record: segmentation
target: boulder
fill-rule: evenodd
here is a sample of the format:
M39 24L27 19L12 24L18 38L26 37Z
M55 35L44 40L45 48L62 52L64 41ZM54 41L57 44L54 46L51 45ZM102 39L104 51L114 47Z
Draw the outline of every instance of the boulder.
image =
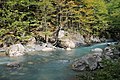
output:
M15 45L11 45L8 50L8 55L11 57L21 56L25 54L25 47L21 44L13 44Z
M71 51L71 48L66 48L67 51Z
M112 50L110 46L109 46L105 48L104 49L104 55L106 59L111 59L113 56L114 55Z
M75 48L75 44L72 40L66 39L61 41L61 46L65 48Z
M41 50L43 51L53 51L55 49L52 48L46 47Z
M101 64L99 64L102 60L103 59L99 56L94 54L89 54L85 56L84 56L80 59L76 60L72 65L72 69L74 70L81 71L89 69L90 70L94 70L98 68L102 67Z
M101 42L99 38L100 37L96 37L92 36L90 38L93 43L97 43Z
M86 65L84 60L80 59L76 60L72 65L72 69L78 71L82 71L86 69Z
M90 54L84 57L85 62L88 66L90 70L94 70L98 68L98 64L102 59L102 58L98 56L93 54Z
M31 37L28 41L27 45L30 46L34 46L34 43L35 45L37 41L36 40L34 37Z
M104 51L100 48L96 48L91 50L93 51L91 52L98 53L102 53Z

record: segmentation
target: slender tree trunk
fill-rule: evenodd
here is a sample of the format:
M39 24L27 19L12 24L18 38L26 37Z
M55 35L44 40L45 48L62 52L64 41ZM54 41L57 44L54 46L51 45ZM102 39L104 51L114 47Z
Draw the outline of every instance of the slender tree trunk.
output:
M48 43L48 37L46 33L47 31L47 25L46 16L47 18L46 9L46 5L44 5L44 24L45 30L44 28L45 34L45 42Z

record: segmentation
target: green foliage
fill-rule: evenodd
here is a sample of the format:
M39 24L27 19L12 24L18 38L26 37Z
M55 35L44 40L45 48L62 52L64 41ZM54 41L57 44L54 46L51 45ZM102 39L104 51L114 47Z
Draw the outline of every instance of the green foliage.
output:
M0 19L0 38L2 39L4 36L5 35L10 33L16 37L20 37L21 38L35 33L41 31L45 32L49 32L54 31L57 27L61 27L63 29L73 31L77 31L81 33L86 35L89 34L95 35L99 35L103 36L104 34L108 34L112 36L115 35L114 37L116 38L120 37L120 29L119 25L120 19L120 5L119 7L120 2L119 0L113 1L115 0L56 0L58 1L54 0L7 0L3 1L4 0L0 1Z
M120 20L120 12L119 14L120 10L120 1L119 0L113 1L115 0L111 0L111 2L109 2L108 6L109 18L108 16L109 22L109 26L108 31L113 38L117 39L119 39L120 41L119 36L120 38L120 22L119 24ZM113 37L113 36L114 36L115 37Z

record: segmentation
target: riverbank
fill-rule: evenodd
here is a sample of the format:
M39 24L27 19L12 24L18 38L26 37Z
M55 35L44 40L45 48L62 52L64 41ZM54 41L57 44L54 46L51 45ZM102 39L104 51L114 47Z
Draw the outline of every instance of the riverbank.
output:
M72 33L62 30L60 30L58 35L58 39L57 42L55 41L52 42L51 40L55 40L54 39L53 37L52 39L50 38L49 37L50 41L49 42L45 43L41 41L44 41L44 38L41 39L40 37L42 36L32 37L31 37L27 40L26 44L24 41L23 43L25 43L25 44L23 44L19 42L15 44L12 44L8 46L8 44L3 44L3 46L0 51L2 51L6 53L6 55L11 56L21 56L26 54L27 53L37 51L53 51L57 49L67 50L69 51L77 47L82 46L88 46L94 43L99 43L103 41L103 40L98 37L92 37L94 36L89 37L85 37L79 33Z

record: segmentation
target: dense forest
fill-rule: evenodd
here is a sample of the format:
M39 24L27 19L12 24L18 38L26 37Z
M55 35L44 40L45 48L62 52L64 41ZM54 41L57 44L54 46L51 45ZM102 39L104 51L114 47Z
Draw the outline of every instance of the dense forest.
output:
M78 32L83 35L89 35L87 34L103 37L110 38L119 39L120 35L120 29L119 25L120 19L120 2L119 0L113 1L115 0L56 0L58 1L54 0L0 0L0 43L9 43L13 44L19 41L21 42L25 42L29 37L34 36L39 36L39 35L44 37L47 42L47 36L50 37L53 35L56 30L61 29L68 31L77 32Z

